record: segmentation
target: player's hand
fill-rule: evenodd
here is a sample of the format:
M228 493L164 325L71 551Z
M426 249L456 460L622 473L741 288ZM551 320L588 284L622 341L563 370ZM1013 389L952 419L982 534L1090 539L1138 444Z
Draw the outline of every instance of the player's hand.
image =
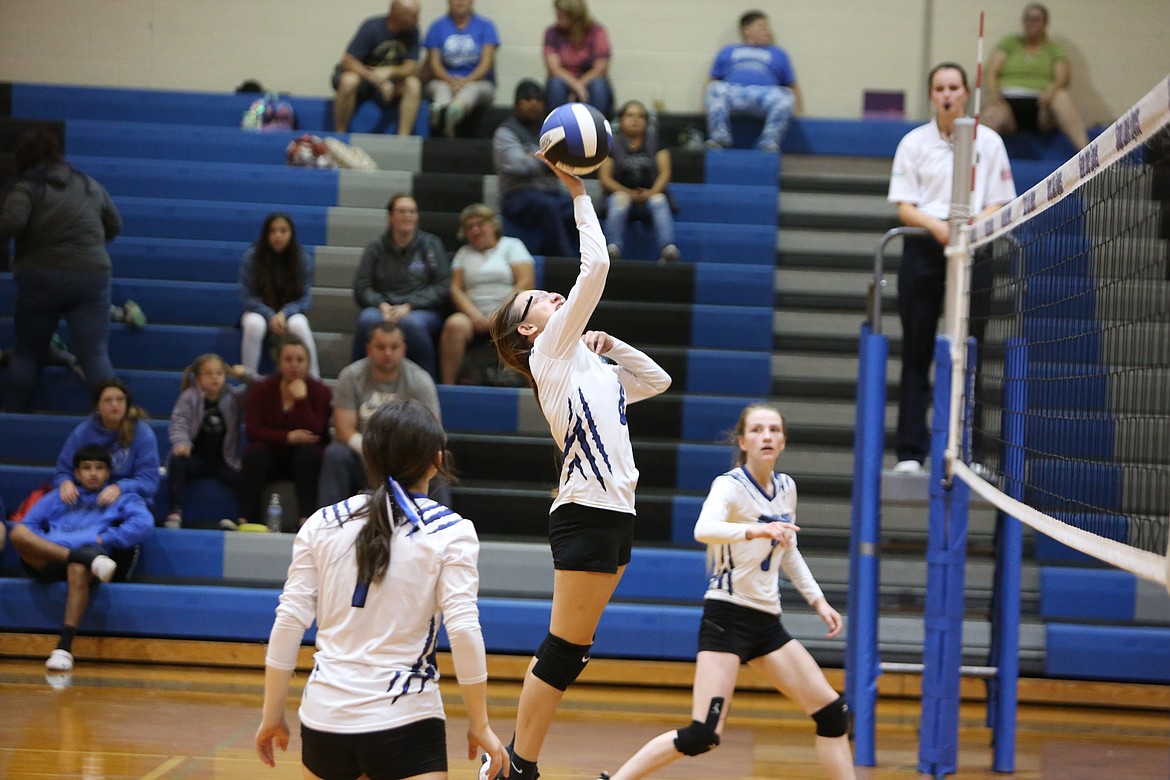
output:
M468 738L468 759L475 759L482 754L487 754L490 758L485 772L481 771L480 777L495 778L501 771L506 778L510 772L510 763L504 746L489 725L479 727L469 726L467 734Z
M745 539L770 539L775 542L778 547L785 548L791 547L795 544L796 535L800 529L795 523L779 521L764 523L758 523L748 526L745 532Z
M275 767L274 752L273 748L274 744L282 751L287 751L290 731L286 720L282 715L281 721L275 723L261 722L255 737L255 743L256 751L261 761L267 766Z
M553 165L552 162L545 158L542 152L538 152L534 155L546 164L569 190L570 194L573 198L586 194L584 184L580 177L568 173Z
M587 331L582 338L585 345L593 354L603 355L609 352L614 346L614 340L612 336L602 331Z
M843 627L843 620L840 614L823 598L818 599L814 606L818 614L828 627L829 629L825 636L827 638L833 638L840 634Z

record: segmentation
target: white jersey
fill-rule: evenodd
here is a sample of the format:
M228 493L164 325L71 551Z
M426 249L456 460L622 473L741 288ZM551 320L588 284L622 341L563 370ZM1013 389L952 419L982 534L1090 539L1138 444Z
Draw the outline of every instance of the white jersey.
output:
M357 582L356 538L367 519L352 516L370 497L359 495L314 513L297 534L288 575L279 603L268 652L268 665L284 669L293 668L304 631L317 620L315 665L304 689L300 710L301 722L316 730L339 733L361 733L389 729L427 718L444 717L435 658L440 621L445 619L460 682L471 683L487 679L477 607L479 541L472 523L451 510L423 496L413 496L421 521L416 525L404 520L396 529L391 544L390 563L383 581L363 586Z
M626 405L661 393L670 386L670 376L647 355L616 338L606 357L618 365L611 365L583 345L582 336L603 292L610 262L603 235L589 196L579 196L573 201L581 240L581 269L565 302L550 318L544 330L536 337L530 356L530 366L538 389L541 407L562 457L559 490L550 511L567 502L633 514L638 471L635 467L626 418Z
M914 205L930 216L944 220L950 217L954 160L953 144L941 135L936 119L909 132L899 143L895 154L888 194L889 202L904 202ZM981 125L978 129L975 147L977 156L975 186L971 204L972 214L979 215L989 204L1004 204L1014 200L1016 193L1008 156L1001 137L989 128Z
M823 595L794 542L792 547L780 550L771 539L745 539L746 527L757 522L795 522L797 497L795 484L787 474L773 474L768 488L758 485L742 466L715 478L694 529L694 539L708 545L708 557L712 564L712 572L705 598L724 601L776 615L780 614L779 572L781 568L810 605Z

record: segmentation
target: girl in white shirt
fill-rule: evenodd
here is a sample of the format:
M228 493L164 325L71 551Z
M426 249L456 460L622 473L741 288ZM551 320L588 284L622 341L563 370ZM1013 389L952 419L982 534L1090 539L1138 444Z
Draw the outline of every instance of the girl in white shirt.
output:
M694 539L707 544L712 573L705 600L693 686L692 724L660 735L646 744L613 775L611 780L632 780L646 776L684 756L697 756L719 745L740 665L748 662L783 693L796 701L815 720L817 756L829 778L854 778L846 704L829 683L809 652L788 634L780 620L781 610L777 567L783 568L795 587L829 627L826 637L836 637L843 628L841 615L828 603L796 546L796 488L790 476L774 473L775 462L786 444L785 421L777 409L769 404L753 404L743 409L734 432L737 468L715 479L695 526Z
M425 496L429 479L442 469L446 437L433 413L416 400L402 400L383 405L367 422L362 443L367 472L378 488L317 511L303 525L295 540L292 560L269 641L263 718L254 740L262 762L274 767L273 744L287 750L289 730L284 709L289 685L304 631L317 620L315 664L304 689L300 710L304 777L398 779L427 775L428 780L447 778L447 756L443 709L434 657L440 621L445 622L457 676L468 715L469 758L484 750L491 766L503 766L504 749L488 723L486 703L486 662L477 606L479 543L471 522Z
M568 298L538 289L511 294L492 315L491 334L502 362L529 380L548 423L561 460L558 490L550 511L549 534L555 568L550 629L527 673L519 701L515 736L509 748L512 778L536 778L538 756L560 700L587 664L596 626L629 561L633 537L634 495L638 477L626 422L626 405L661 393L670 385L670 377L646 354L603 332L584 330L603 294L610 261L599 222L581 179L550 166L572 194L581 247L581 269Z

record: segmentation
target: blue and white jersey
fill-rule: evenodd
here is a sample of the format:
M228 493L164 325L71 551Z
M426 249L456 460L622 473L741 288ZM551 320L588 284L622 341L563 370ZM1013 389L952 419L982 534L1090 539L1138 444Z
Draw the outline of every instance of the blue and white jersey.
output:
M588 349L581 339L603 292L610 261L601 229L589 196L579 196L573 201L581 246L581 269L565 302L550 318L544 330L535 339L529 362L539 393L541 406L556 445L561 449L562 460L558 494L549 511L568 503L634 514L634 496L638 478L626 418L626 406L665 391L670 385L670 376L648 356L617 338L605 356L613 365Z
M317 630L313 670L305 686L300 709L301 722L316 730L339 733L362 733L393 728L425 718L444 717L435 658L440 621L445 620L452 644L471 645L472 664L458 664L460 682L478 682L487 678L477 608L479 542L472 523L451 510L423 496L413 496L420 522L405 521L397 526L391 543L390 564L381 583L358 584L355 541L367 519L351 516L370 499L364 494L315 512L297 534L288 577L281 596L268 653L268 665L291 669L304 631L316 620ZM471 668L475 677L464 675Z
M773 474L768 485L760 486L742 466L715 478L694 529L695 540L708 545L708 559L712 572L705 598L725 601L772 614L780 615L779 570L783 571L810 605L823 595L796 546L781 550L772 539L745 539L746 528L756 522L795 522L797 497L795 482L786 474Z

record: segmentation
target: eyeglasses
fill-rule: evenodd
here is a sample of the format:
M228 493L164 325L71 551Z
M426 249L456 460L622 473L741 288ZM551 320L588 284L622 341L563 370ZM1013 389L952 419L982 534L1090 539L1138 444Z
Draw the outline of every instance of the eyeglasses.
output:
M546 292L535 292L530 294L522 311L519 322L523 323L526 319L531 307L534 302L539 300L542 301L547 299L550 297L550 293Z

